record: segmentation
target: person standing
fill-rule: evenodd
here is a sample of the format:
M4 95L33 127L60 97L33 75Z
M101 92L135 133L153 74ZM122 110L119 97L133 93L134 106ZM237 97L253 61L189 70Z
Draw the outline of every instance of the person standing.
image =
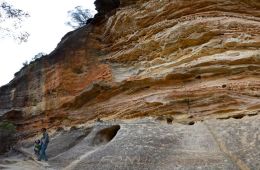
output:
M39 157L40 153L41 145L41 141L40 140L36 140L34 146L34 152L37 157Z
M47 130L48 129L44 128L43 127L42 132L43 135L41 139L41 144L40 155L38 159L38 161L41 161L42 159L46 161L48 161L47 154L46 156L46 151L49 141L49 136L47 132Z

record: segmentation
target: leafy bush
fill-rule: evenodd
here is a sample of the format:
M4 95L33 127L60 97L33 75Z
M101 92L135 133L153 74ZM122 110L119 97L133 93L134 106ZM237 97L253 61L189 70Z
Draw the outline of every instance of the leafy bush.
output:
M0 149L0 154L1 154L8 151L15 143L16 141L15 133L16 135L16 128L12 123L8 122L0 122L0 144L1 142Z
M23 62L23 67L29 66L28 65L28 61L24 61L26 62Z
M17 9L15 8L10 4L6 2L0 2L0 38L5 38L9 37L12 38L20 43L22 42L26 42L29 36L29 33L23 30L22 27L22 21L30 16L27 12L22 11L21 9Z
M89 9L86 9L81 6L78 6L76 7L72 10L68 11L68 16L70 17L70 21L66 22L65 24L75 29L79 28L87 24L89 19L93 17Z
M38 59L42 57L48 55L46 53L40 52L34 56L31 60L30 63L37 60Z
M23 65L21 69L25 68L26 67L30 64L31 64L35 61L41 58L42 57L48 55L45 53L41 52L37 54L31 59L32 60L28 62L27 60L21 64L23 64ZM17 74L18 73L15 73L15 77Z

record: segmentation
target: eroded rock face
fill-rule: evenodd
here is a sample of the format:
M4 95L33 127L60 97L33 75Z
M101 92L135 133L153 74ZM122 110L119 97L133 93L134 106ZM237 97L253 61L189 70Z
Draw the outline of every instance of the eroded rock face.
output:
M96 4L100 14L88 25L65 36L57 47L51 54L40 59L20 71L12 82L0 89L0 115L14 110L23 113L19 126L21 130L36 129L43 126L54 126L85 122L100 117L108 119L167 115L172 117L174 121L182 122L189 118L196 120L204 119L208 117L224 117L241 114L258 114L260 109L260 24L260 4L258 0L236 0L200 0L195 2L186 0L159 0L113 1L96 0Z

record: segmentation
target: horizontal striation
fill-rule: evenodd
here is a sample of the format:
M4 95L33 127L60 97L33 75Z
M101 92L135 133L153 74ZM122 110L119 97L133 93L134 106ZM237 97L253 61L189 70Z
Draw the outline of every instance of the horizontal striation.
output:
M107 1L103 7L101 0L98 3L100 12L89 25L65 35L57 47L52 53L19 72L10 84L0 89L0 113L17 109L22 111L27 116L25 122L19 122L23 129L33 126L27 122L33 121L36 127L43 125L56 126L84 122L98 118L110 119L170 115L177 121L183 121L191 117L197 120L205 119L209 117L224 117L235 115L259 113L260 105L260 2L256 0L199 0L195 2L187 0L145 0L119 1ZM31 115L39 115L39 122L36 118Z

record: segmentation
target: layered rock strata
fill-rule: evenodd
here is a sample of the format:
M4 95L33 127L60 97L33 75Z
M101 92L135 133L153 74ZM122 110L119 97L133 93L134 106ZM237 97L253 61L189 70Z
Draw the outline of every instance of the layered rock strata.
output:
M123 119L147 116L158 116L163 119L167 117L177 122L184 122L195 121L212 117L225 117L258 114L260 109L260 2L256 0L199 0L195 2L186 0L147 0L119 1L115 0L107 1L97 0L96 5L99 12L89 24L66 35L51 54L37 60L18 72L13 80L8 84L0 88L0 114L2 118L11 120L17 124L20 130L30 134L43 126L51 127L55 126L77 124L98 118L107 119Z

